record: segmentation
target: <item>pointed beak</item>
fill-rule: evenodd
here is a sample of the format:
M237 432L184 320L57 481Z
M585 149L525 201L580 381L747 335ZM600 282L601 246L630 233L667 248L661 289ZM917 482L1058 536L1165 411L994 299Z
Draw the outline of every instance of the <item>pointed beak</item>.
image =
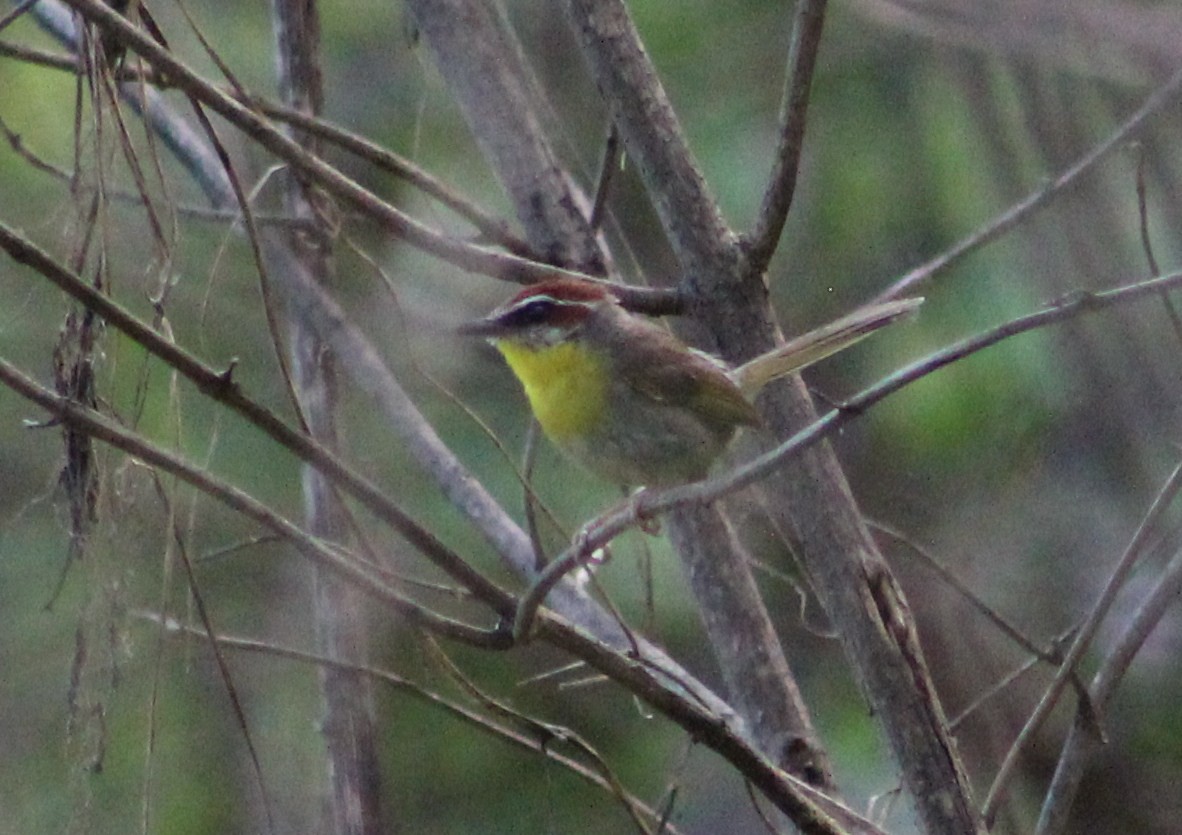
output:
M485 318L466 322L458 326L457 331L461 335L492 338L504 333L504 327L497 318Z

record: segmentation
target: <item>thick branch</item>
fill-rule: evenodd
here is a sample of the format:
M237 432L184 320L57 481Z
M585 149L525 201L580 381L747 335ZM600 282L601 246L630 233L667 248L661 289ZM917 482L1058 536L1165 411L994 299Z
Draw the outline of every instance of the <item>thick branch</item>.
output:
M717 280L723 276L736 280L744 271L744 260L736 237L727 229L715 202L684 141L678 121L625 9L620 3L568 0L568 14L599 89L604 93L629 156L640 169L665 230L683 266L690 309L708 306L704 288L732 291L734 283ZM674 521L672 534L712 642L715 658L723 669L732 702L745 708L744 716L760 733L765 752L800 776L832 787L827 761L776 634L769 621L745 556L718 512L695 509ZM706 577L727 578L720 587L701 581ZM700 344L704 333L689 335Z
M876 827L836 802L780 770L752 746L735 722L729 709L657 651L638 643L646 663L603 643L551 614L539 620L540 635L555 645L562 647L628 688L686 728L696 738L722 754L807 833L839 835L844 831L881 835ZM340 574L423 625L450 634L446 619L414 605L408 605L371 566L348 557L304 532L254 498L92 410L40 386L0 358L0 382L72 426L190 483L295 545L302 554ZM501 594L497 608L504 608L508 596Z
M720 664L730 701L737 712L750 719L754 739L761 749L792 774L816 786L832 788L835 784L827 753L815 743L816 733L807 714L798 708L804 703L750 570L734 570L739 563L718 556L733 553L745 558L747 554L726 517L711 507L675 510L669 521L669 536L677 553L692 553L699 550L708 557L688 563L687 574L711 646L731 648L730 658Z
M545 261L594 275L606 274L606 263L589 225L590 201L584 195L574 193L573 179L565 173L542 128L537 87L521 49L498 4L475 0L408 0L419 29L485 157L510 196L530 244Z
M847 824L849 812L821 794L809 792L757 751L741 722L727 704L655 646L637 636L628 641L616 622L592 601L564 583L551 596L550 605L565 618L545 611L538 621L537 636L581 658L683 726L693 736L718 751L786 813L810 816L811 802L820 803ZM314 465L478 597L503 619L511 618L517 601L477 572L392 504L377 487L354 473L327 450L298 433L241 394L228 375L213 372L56 263L29 242L0 223L0 245L18 261L26 263L195 383L202 391L241 414L302 459ZM137 438L125 445L118 441L128 433L101 420L98 431L91 422L82 425L88 431L205 489L199 470L177 466L175 458L148 456ZM494 516L481 522L498 532L492 538L506 546L522 572L533 571L533 555L527 540L496 505L478 507ZM64 418L73 420L78 408L49 393L38 395L34 384L24 378L13 388ZM383 597L389 593L381 579L358 574L357 582ZM328 340L341 355L362 349L343 337L343 342ZM255 515L256 508L230 505L270 527L271 520ZM472 479L456 465L455 477L465 484ZM480 641L470 628L455 637ZM851 831L875 832L873 826L857 824ZM309 306L325 300L309 290ZM218 498L240 494L230 487L225 494L213 493ZM337 552L326 550L323 557L331 562ZM283 527L279 532L287 538L295 529ZM837 831L818 824L813 831ZM304 541L297 533L291 537L299 544ZM323 314L334 322L332 309ZM370 381L371 386L381 386L381 379Z
M321 727L326 746L330 792L329 813L333 831L342 835L376 835L384 831L380 772L376 742L378 735L368 677L340 668L326 666L319 669L324 715ZM273 13L280 98L296 112L317 115L323 108L323 84L320 63L320 25L316 0L273 0ZM304 318L291 317L289 353L293 383L310 433L329 449L338 448L337 411L340 396L336 360ZM313 607L318 645L323 653L334 659L358 660L367 658L368 636L365 615L359 590L324 572L316 572ZM329 287L334 283L331 256L332 229L314 190L294 176L283 178L283 200L287 213L306 221L314 233L279 236L274 229L267 231L275 246L287 248L287 263L305 274L306 281ZM350 535L347 509L330 481L307 464L303 473L306 527L316 537L329 542L346 543ZM319 139L294 130L291 137L314 155L320 156ZM289 276L279 273L275 279L283 283Z
M792 538L820 600L838 631L853 668L887 733L926 832L976 832L981 825L916 638L906 602L865 527L836 458L827 446L821 445L800 455L797 467L773 477L764 485L779 528ZM762 275L751 267L731 231L726 226L697 169L624 6L619 0L567 0L568 12L599 87L611 107L631 159L635 161L686 276L691 309L708 329L695 336L708 336L724 358L735 364L768 350L782 338L766 298ZM788 437L817 418L799 377L771 388L762 398L764 417L778 437Z

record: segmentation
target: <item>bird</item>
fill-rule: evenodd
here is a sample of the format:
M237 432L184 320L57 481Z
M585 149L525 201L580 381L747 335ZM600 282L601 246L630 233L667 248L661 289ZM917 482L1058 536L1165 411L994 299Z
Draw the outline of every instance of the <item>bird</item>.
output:
M619 486L634 488L671 486L704 479L740 428L762 425L752 400L767 383L828 357L915 310L923 299L913 298L870 305L785 343L736 367L685 344L655 320L626 310L608 284L559 275L528 286L480 319L460 326L460 333L484 338L498 350L521 385L535 417L549 441L583 468Z

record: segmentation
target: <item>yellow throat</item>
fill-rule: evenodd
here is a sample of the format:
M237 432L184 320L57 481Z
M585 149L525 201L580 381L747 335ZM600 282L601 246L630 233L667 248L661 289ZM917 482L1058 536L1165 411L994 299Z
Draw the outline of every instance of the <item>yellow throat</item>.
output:
M508 339L496 339L494 344L522 384L534 414L545 432L550 438L561 443L564 439L592 434L606 419L608 371L604 360L576 342L565 342L551 346L533 347Z

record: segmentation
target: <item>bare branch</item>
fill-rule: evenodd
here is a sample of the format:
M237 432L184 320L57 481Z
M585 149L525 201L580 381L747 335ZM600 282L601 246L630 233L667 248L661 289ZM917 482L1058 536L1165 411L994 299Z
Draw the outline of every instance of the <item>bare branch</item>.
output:
M598 276L607 274L609 260L599 247L588 221L587 198L576 189L573 179L566 173L543 129L543 97L513 31L498 4L463 0L410 0L407 4L427 47L435 54L435 61L484 156L510 196L519 221L534 251L546 262Z
M538 634L543 639L576 655L640 696L732 762L780 808L802 822L802 829L819 832L837 832L816 815L812 802L823 802L826 809L837 808L835 802L799 783L758 752L729 707L659 649L639 638L629 642L614 619L570 585L558 587L550 604L572 619L568 621L546 612L538 621ZM301 458L323 472L506 619L516 610L513 599L443 546L435 537L402 514L375 486L354 473L316 443L294 431L241 394L228 375L217 374L154 333L121 308L61 268L33 245L0 223L0 245L17 260L30 265L197 384L202 391L239 412ZM316 540L304 541L295 526L272 514L236 489L229 487L215 493L234 508L290 539L307 555L341 567L341 573L395 607L402 605L381 574L366 564L348 562ZM20 374L11 383L25 396L82 424L99 439L116 445L125 441L130 452L200 486L210 483L201 471L186 469L166 452L146 447L104 418L53 398ZM443 620L430 627L447 636L500 649L512 642L509 635L498 630L484 632ZM497 524L508 542L520 540L521 565L532 566L533 557L525 536L506 522ZM406 609L407 618L420 617L415 609ZM432 620L440 617L424 611L421 616ZM619 652L635 648L640 656Z
M833 792L836 784L827 752L819 743L808 712L798 707L805 704L781 647L766 606L748 564L749 557L728 518L712 507L697 513L679 512L678 524L669 526L671 543L681 554L689 547L685 539L692 538L695 546L710 554L735 553L741 557L743 570L736 570L734 561L717 559L696 561L689 567L688 580L699 606L699 614L712 647L731 647L731 661L720 664L732 706L750 721L756 742L791 773L817 787Z
M1041 649L1016 626L1012 624L991 606L986 603L970 589L948 568L921 546L902 533L890 527L877 522L869 522L872 528L902 544L945 584L953 590L971 606L984 616L998 631L1035 658L1050 663L1058 663L1061 659L1061 654L1054 649Z
M833 452L821 446L798 458L799 465L767 481L770 507L780 528L789 533L827 613L837 626L845 650L889 738L924 827L931 831L977 831L980 826L957 750L949 736L903 595L876 549ZM754 270L736 235L727 226L687 146L674 113L623 3L618 0L566 0L567 13L596 83L611 109L630 159L635 162L684 273L682 282L696 327L684 329L692 343L713 349L733 365L767 352L782 339L767 297L762 272ZM764 392L761 411L770 430L786 438L815 419L815 411L799 377ZM720 555L695 548L680 555L691 571L698 560L734 559L733 571L746 570L738 553ZM734 653L726 647L715 649L720 661Z
M169 52L147 37L99 0L62 0L85 18L106 30L117 32L126 45L163 73L181 90L223 117L263 147L321 186L327 193L380 222L387 231L411 244L464 270L518 283L531 283L552 275L559 268L467 243L447 236L417 221L384 201L322 160L306 152L262 116L198 76Z
M366 138L316 116L300 112L253 95L246 103L268 116L335 145L414 186L473 225L488 242L502 247L509 252L531 260L539 260L530 246L511 231L507 222L487 212L446 183L414 163Z
M315 466L435 563L496 606L504 606L503 615L511 611L511 600L477 573L462 559L390 501L377 486L354 471L338 458L304 434L293 429L274 414L243 394L232 378L232 370L218 372L203 364L183 349L162 337L123 308L65 269L28 240L5 225L0 224L0 246L16 261L26 264L180 373L196 385L204 394L232 409L302 460Z
M77 3L80 11L103 26L112 27L161 74L195 100L209 107L333 196L381 224L388 232L466 271L483 274L514 283L533 283L560 273L592 281L595 277L476 245L443 234L419 222L384 201L319 158L307 153L275 126L258 115L253 108L268 109L251 96L244 105L235 96L202 79L167 52L97 0L61 0ZM172 113L154 91L149 89L142 100L146 117L218 207L232 205L236 202L222 166L194 139L191 131ZM612 284L611 289L627 308L654 316L684 312L684 299L674 291ZM33 9L57 7L44 0Z
M1182 552L1177 552L1162 572L1156 584L1139 606L1102 662L1093 679L1089 692L1092 708L1102 717L1130 665L1146 640L1182 592ZM1036 830L1037 835L1054 835L1065 830L1068 815L1088 762L1104 742L1095 733L1093 718L1079 711L1064 746L1050 787L1047 792Z
M319 681L325 711L321 727L326 749L329 786L328 815L333 832L351 835L375 835L385 831L377 741L380 736L374 712L369 678L337 668L322 667ZM271 4L280 96L293 113L320 114L324 97L320 50L320 21L317 3L304 0L276 0ZM297 397L306 416L309 433L328 448L338 449L339 372L334 351L328 350L306 317L289 317L289 354ZM318 647L332 658L364 658L368 655L369 633L360 591L326 572L316 571L313 604ZM334 225L315 188L293 176L282 179L283 203L289 213L306 219L315 232L310 235L290 235L273 241L313 284L327 288L337 283L332 264ZM311 534L328 542L345 544L358 528L330 479L305 464L303 482L306 525ZM293 140L313 154L320 155L320 140L315 135L289 128Z
M1072 186L1138 132L1148 120L1174 101L1182 88L1182 70L1178 70L1160 87L1116 130L1084 154L1063 172L1008 208L986 224L929 261L913 269L895 281L875 297L874 301L882 301L913 292L917 286L944 272L969 254L1000 238Z
M777 248L782 230L792 204L803 146L812 77L820 45L827 0L800 0L796 5L787 61L787 71L781 104L779 141L769 179L755 225L746 240L752 270L760 272L765 270Z
M1090 645L1102 620L1107 614L1117 594L1136 562L1141 556L1151 536L1157 535L1161 518L1182 488L1182 464L1179 464L1167 479L1107 580L1105 586L1066 654L1059 670L1014 742L995 776L983 808L983 814L988 822L992 820L1008 787L1008 781L1020 755L1057 703L1059 696L1075 674L1077 665Z
M379 600L389 605L409 620L451 638L490 648L506 649L511 643L506 633L496 631L486 632L443 617L413 603L390 587L380 569L355 559L311 536L246 493L100 414L41 386L17 370L12 364L0 358L0 383L45 409L62 421L149 464L178 477L291 543L301 554L350 581Z
M547 616L539 623L547 640L576 654L655 705L730 760L807 834L838 835L842 831L829 816L838 811L856 822L858 816L775 767L726 721L727 709L714 699L698 701L710 693L698 688L692 698L663 680L672 664L657 651L638 644L645 656L646 666L639 666L634 658L600 644L583 631L570 628ZM303 531L244 492L187 463L173 453L147 441L100 414L43 388L0 358L0 383L86 433L184 480L289 541L303 555L348 580L412 621L440 634L491 648L506 648L508 636L500 631L481 633L410 603L390 587L372 565L350 558Z
M566 9L593 76L608 104L630 160L637 165L662 224L682 265L698 265L733 260L734 237L727 228L708 186L687 147L680 124L623 4L598 0L566 0ZM686 274L683 282L693 286L698 278Z
M1097 293L1077 293L1060 302L949 346L903 368L846 400L771 450L730 471L702 481L676 487L645 491L634 498L631 506L614 510L598 518L586 527L590 534L579 545L592 551L607 544L618 535L646 518L687 504L712 502L757 482L809 447L815 445L887 397L944 367L1014 336L1110 307L1134 302L1168 289L1182 287L1182 271L1165 276ZM571 556L573 552L569 550L551 564Z
M685 142L678 120L624 5L613 0L567 0L567 13L596 83L604 97L630 160L637 165L664 229L683 268L682 282L691 311L716 295L731 292L739 281L745 294L763 283L741 280L743 256ZM828 787L833 785L826 758L800 695L745 558L721 514L703 511L694 519L690 513L670 519L670 533L703 613L712 607L718 616L707 624L716 660L725 669L732 702L745 706L747 723L759 728L764 751L798 776ZM692 579L726 574L727 606L718 608L718 589ZM753 708L757 704L778 706L774 711ZM517 629L528 623L528 616L517 620ZM703 342L701 331L693 341ZM530 603L537 593L531 588Z
M620 167L624 158L620 145L618 133L614 123L610 123L604 144L591 211L589 217L589 226L596 231L601 228L613 182L617 171Z
M21 0L15 8L0 18L0 33L16 20L27 12L38 0Z
M268 655L367 677L378 683L407 694L423 703L439 709L448 716L508 744L545 757L606 792L618 793L619 784L593 749L571 731L533 719L518 712L509 710L480 693L481 699L491 703L492 712L503 712L513 724L498 722L495 718L475 711L386 669L308 652L256 639L215 634L214 641L224 649ZM141 613L144 619L159 626L167 633L195 639L205 639L205 633L153 613ZM621 798L632 810L655 823L659 814L633 795L625 792ZM590 757L592 764L555 750L562 743L569 743L572 750ZM664 831L674 835L681 831L667 823ZM513 725L524 725L524 731Z

